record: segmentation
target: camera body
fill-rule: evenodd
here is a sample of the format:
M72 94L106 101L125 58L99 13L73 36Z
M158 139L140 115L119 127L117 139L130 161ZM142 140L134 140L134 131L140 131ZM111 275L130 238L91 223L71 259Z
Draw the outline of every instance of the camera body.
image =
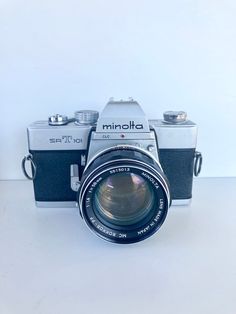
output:
M60 115L51 116L48 121L36 121L28 127L28 143L33 174L34 193L37 206L42 207L74 207L78 205L77 195L80 188L81 179L85 170L98 156L111 149L133 147L156 160L161 167L169 182L172 205L186 205L190 203L192 196L192 189L194 169L198 173L199 161L196 160L196 153L197 127L195 123L187 119L185 112L166 112L163 119L156 119L148 120L139 104L131 98L127 101L115 101L111 99L107 104L99 117L96 111L81 110L75 113L75 118L71 119Z

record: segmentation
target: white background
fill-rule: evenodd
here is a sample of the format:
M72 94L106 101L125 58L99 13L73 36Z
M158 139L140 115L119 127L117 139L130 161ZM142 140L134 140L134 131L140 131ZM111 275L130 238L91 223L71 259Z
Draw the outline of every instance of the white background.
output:
M202 176L236 176L235 156L236 152L236 122L236 4L234 0L167 1L135 0L104 1L52 0L28 1L0 0L0 110L1 114L0 135L0 179L18 179L23 178L20 167L21 158L27 152L26 129L27 125L35 120L47 118L49 114L57 112L71 114L77 109L88 108L101 109L109 97L124 98L131 96L138 100L150 118L160 117L164 110L173 109L186 110L190 118L199 124L199 134L198 149L204 153L204 165Z
M195 182L192 206L174 206L170 208L167 218L160 230L147 240L128 245L117 245L102 240L91 233L73 208L35 209L31 181L0 181L0 222L0 314L7 314L138 314L236 314L235 294L236 288L236 249L235 245L236 231L235 225L236 217L235 205L236 201L236 178L199 178Z

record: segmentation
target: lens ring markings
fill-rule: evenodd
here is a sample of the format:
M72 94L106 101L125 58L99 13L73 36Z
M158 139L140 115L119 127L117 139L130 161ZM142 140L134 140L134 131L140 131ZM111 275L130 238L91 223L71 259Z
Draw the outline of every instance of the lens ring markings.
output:
M132 165L121 165L110 167L93 175L93 178L86 183L80 194L80 203L81 213L88 227L99 236L109 241L120 243L131 243L140 241L148 237L158 230L165 219L169 205L167 193L166 193L165 189L157 175L144 168ZM131 228L126 226L112 226L105 223L96 215L96 211L94 209L94 194L97 187L101 182L104 179L115 173L122 173L120 172L129 173L134 173L140 176L149 182L155 192L156 207L152 211L150 216L141 223L135 225Z

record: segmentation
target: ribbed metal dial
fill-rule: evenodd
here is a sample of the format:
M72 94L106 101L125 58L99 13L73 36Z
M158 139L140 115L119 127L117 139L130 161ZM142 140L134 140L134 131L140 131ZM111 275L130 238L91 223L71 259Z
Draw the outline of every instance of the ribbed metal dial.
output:
M164 121L167 123L182 123L186 121L187 119L187 113L183 111L166 111L166 113L165 111L163 115L164 117Z
M92 124L91 125L97 122L99 114L98 111L90 110L80 110L75 112L75 123L80 124L88 125Z
M57 114L53 115L48 118L48 120L49 125L57 126L58 125L64 125L68 123L68 117L63 115Z

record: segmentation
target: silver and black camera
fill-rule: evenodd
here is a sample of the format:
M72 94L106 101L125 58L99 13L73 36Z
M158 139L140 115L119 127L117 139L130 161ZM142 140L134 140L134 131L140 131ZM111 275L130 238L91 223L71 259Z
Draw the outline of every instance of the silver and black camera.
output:
M188 120L185 112L168 111L164 113L164 119L148 120L138 102L131 99L127 101L109 101L100 115L96 111L88 110L77 111L74 118L70 119L65 116L57 115L49 117L48 121L38 121L28 126L28 133L29 155L22 160L22 167L25 175L33 180L36 204L40 207L78 207L81 215L89 229L105 240L120 243L131 243L141 241L156 232L165 220L170 205L188 205L192 197L193 174L198 175L201 168L202 158L200 153L196 152L197 128L196 124ZM27 172L25 166L27 160L31 161L32 171L32 177Z

